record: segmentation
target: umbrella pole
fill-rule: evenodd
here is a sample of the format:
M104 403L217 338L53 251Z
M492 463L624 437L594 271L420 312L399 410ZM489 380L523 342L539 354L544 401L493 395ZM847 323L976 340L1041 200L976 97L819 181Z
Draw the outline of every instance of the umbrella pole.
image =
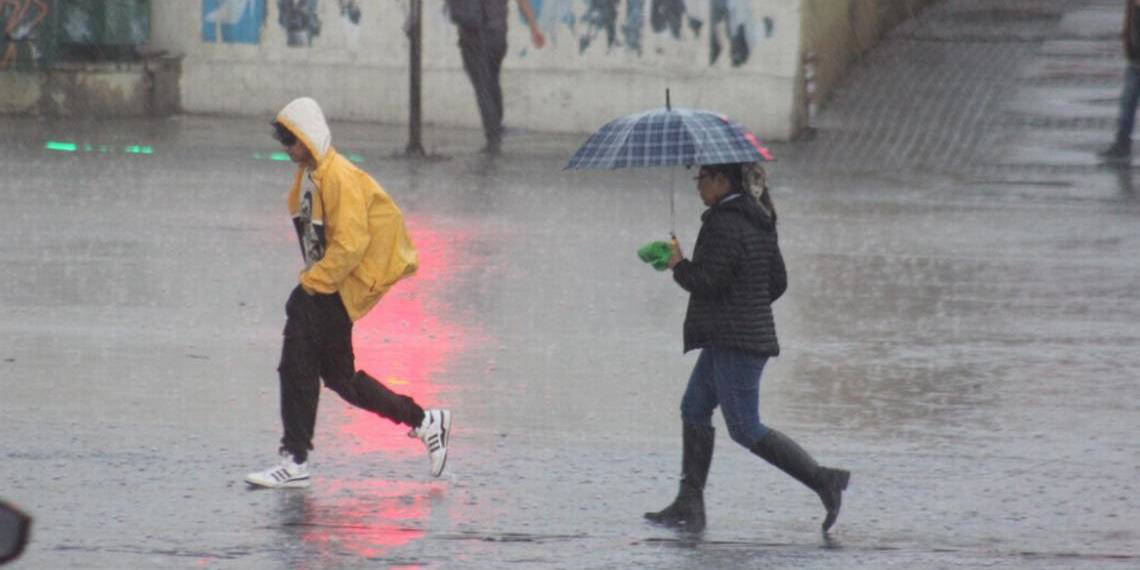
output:
M669 192L670 196L670 235L673 241L676 242L675 227L675 190L674 186L675 178L675 173L676 165L670 167L670 188ZM665 89L666 105L666 110L671 111L670 89L668 87Z
M670 202L670 235L673 240L676 241L675 228L675 190L674 186L676 166L672 166L670 169L670 188L669 192Z

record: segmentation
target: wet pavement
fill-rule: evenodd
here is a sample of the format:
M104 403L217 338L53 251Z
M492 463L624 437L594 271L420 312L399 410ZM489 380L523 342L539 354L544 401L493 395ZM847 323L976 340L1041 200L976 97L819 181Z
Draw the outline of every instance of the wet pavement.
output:
M515 132L494 162L478 155L479 133L428 129L424 141L441 159L405 160L403 127L334 123L334 144L378 178L404 208L423 264L419 275L398 285L355 330L358 366L427 405L453 408L456 429L445 477L431 480L422 446L399 427L354 410L325 390L319 416L311 490L247 491L241 476L272 464L278 433L276 366L285 300L299 268L298 250L283 205L292 166L268 159L275 149L262 119L179 117L163 121L53 122L1 117L0 190L8 215L0 258L9 269L0 302L0 495L36 516L33 543L13 568L608 568L620 566L674 568L1133 568L1140 565L1140 446L1137 442L1140 355L1140 204L1129 169L1098 166L1092 153L1111 138L1123 64L1116 46L1116 1L981 2L947 0L900 28L859 64L820 115L814 140L771 145L779 160L770 167L791 287L775 308L783 353L765 371L761 405L763 421L793 436L823 463L852 469L853 481L830 541L817 532L822 511L814 495L730 441L720 428L706 496L710 527L699 541L650 526L640 516L671 501L679 469L679 398L695 356L679 352L685 297L669 278L636 260L635 249L670 231L669 194L676 192L677 233L689 251L702 209L685 169L586 173L559 170L582 137Z

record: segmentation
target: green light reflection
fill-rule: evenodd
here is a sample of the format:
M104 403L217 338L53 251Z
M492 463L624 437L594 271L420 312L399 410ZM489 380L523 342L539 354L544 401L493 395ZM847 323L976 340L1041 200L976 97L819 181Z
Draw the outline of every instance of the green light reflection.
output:
M45 141L44 148L47 150L67 152L97 152L103 154L114 153L117 147L113 145L103 144L94 145L90 143L79 144L71 141L49 141ZM153 147L148 145L129 145L122 148L125 154L130 154L153 155L154 151Z
M75 143L63 141L47 141L44 148L50 150L69 152L74 152L79 149Z

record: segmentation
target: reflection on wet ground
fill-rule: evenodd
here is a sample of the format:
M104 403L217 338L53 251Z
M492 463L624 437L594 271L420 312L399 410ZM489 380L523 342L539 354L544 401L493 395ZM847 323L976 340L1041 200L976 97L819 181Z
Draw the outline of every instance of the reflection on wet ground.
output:
M322 398L313 458L314 488L297 492L247 491L239 477L272 457L277 439L276 363L284 299L297 269L296 246L280 210L287 164L234 162L210 147L159 143L153 156L128 163L93 157L32 156L39 168L15 175L20 186L58 186L86 198L78 205L37 193L18 197L34 249L5 247L4 260L24 268L4 293L5 378L31 378L36 382L5 382L4 427L32 446L4 456L5 495L39 516L36 541L26 557L33 566L137 566L155 560L209 567L724 567L1130 567L1138 553L1134 495L1139 459L1133 440L1138 305L1135 212L1103 200L1057 200L1050 194L990 201L944 180L851 179L839 194L828 178L772 169L791 286L776 308L783 352L765 372L761 404L764 421L794 436L824 463L851 468L855 475L834 535L819 536L820 506L813 494L720 435L707 491L710 527L702 537L683 537L645 524L639 514L665 504L675 494L680 449L677 405L694 356L679 354L684 297L671 280L636 260L636 247L669 231L668 188L676 193L678 236L691 248L702 210L694 191L670 172L560 173L561 156L486 161L462 155L430 165L365 155L364 162L404 207L422 261L418 275L397 285L355 329L358 366L429 406L449 406L457 416L445 477L431 480L423 447L402 428L349 407L327 391ZM192 176L181 168L190 156L206 169ZM114 213L120 223L84 231ZM226 204L221 216L197 203ZM214 120L194 118L185 121L204 129Z
M282 530L282 545L291 545L285 551L289 558L283 561L288 567L320 569L338 565L346 556L354 559L392 562L398 559L398 549L425 536L424 526L439 516L435 511L442 485L382 480L349 481L324 479L319 486L310 489L277 493L279 508L273 515L273 527Z
M411 218L407 223L419 254L419 266L415 276L400 284L382 299L381 306L354 324L354 343L357 368L368 371L393 390L413 398L424 408L449 407L449 382L445 373L454 358L465 351L475 350L482 341L477 321L458 320L443 301L443 296L454 289L463 272L457 260L459 245L469 239L463 231L434 228L431 222ZM405 429L386 429L387 421L378 426L375 415L351 408L339 430L353 442L349 448L354 454L423 452L422 444L417 440L402 437ZM398 431L400 437L391 436Z

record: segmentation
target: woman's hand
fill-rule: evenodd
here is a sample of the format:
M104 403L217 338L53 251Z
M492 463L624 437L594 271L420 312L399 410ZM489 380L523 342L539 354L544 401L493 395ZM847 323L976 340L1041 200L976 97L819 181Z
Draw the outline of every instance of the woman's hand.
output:
M678 241L674 235L670 241L671 255L667 263L668 269L673 269L678 263L684 259L684 256Z

